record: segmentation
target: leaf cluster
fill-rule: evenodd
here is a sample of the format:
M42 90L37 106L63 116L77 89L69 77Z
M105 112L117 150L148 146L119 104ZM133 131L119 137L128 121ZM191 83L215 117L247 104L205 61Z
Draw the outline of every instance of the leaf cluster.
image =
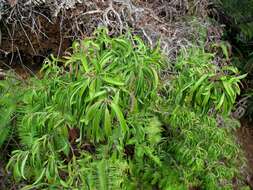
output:
M221 68L212 63L213 54L207 53L202 49L201 48L197 49L190 49L187 55L183 54L179 57L175 66L176 70L179 74L174 81L172 98L175 97L176 104L182 104L189 105L200 111L202 113L207 113L213 110L218 113L226 115L230 114L236 99L236 98L240 93L240 80L246 77L246 75L239 75L238 69L232 66L225 66Z
M15 129L19 145L12 153L6 168L13 173L13 177L17 182L24 181L28 184L22 189L125 189L129 190L140 189L158 189L185 190L191 188L216 189L229 189L232 184L232 178L238 177L240 158L240 152L231 134L231 128L218 128L214 115L207 116L207 112L214 107L219 112L225 111L222 118L226 119L239 92L238 83L243 76L237 76L237 70L231 67L219 71L211 62L213 56L200 49L190 50L188 56L182 55L178 60L175 66L176 75L171 82L171 86L166 85L161 79L161 70L166 66L159 48L148 48L140 38L128 34L118 37L109 37L107 29L100 29L95 33L95 37L74 42L68 53L65 57L58 59L53 56L47 59L42 70L43 78L39 80L31 78L21 94L17 101L11 102L15 107L10 111L11 115L15 114L17 118ZM2 85L1 100L7 104L10 99L6 90L7 85Z

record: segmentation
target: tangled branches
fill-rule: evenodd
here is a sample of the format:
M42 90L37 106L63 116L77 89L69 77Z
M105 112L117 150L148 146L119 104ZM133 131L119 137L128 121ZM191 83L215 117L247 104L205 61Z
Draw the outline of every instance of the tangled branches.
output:
M148 43L152 46L156 45L160 38L162 48L169 58L174 59L180 49L185 49L190 46L201 37L200 32L196 27L196 23L207 28L210 25L202 20L207 14L209 4L209 0L156 0L152 1L144 0L67 0L60 1L56 0L39 0L35 1L27 0L9 0L3 3L2 21L5 26L6 30L3 36L4 44L0 49L9 52L15 52L17 48L21 51L32 52L32 55L37 55L46 56L48 52L60 55L73 39L80 39L91 35L98 26L106 26L110 31L110 35L119 35L129 30L133 33L140 35ZM186 18L193 15L198 18L193 22L189 22ZM26 36L25 40L20 41L20 36Z

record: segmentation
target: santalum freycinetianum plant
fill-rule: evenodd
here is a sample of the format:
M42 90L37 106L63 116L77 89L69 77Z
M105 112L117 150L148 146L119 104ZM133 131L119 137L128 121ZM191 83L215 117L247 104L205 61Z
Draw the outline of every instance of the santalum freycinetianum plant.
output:
M167 160L171 168L177 171L179 181L185 186L180 189L197 188L212 190L219 189L233 189L233 184L232 180L240 176L238 168L244 161L239 148L236 144L233 136L233 132L236 127L240 126L238 122L229 117L237 96L240 92L240 80L246 76L240 74L236 67L230 66L220 67L211 62L214 55L206 52L201 48L195 48L189 49L187 53L183 53L178 58L175 64L175 74L170 86L169 95L167 106L170 106L170 111L164 112L163 123L167 124L169 132L169 140L161 142L162 150L166 152ZM216 117L216 114L222 115L223 124L219 123ZM243 182L240 187L244 188Z
M13 152L7 168L12 168L14 176L17 180L22 178L29 180L35 185L42 183L51 184L65 184L66 187L87 185L86 181L92 179L88 176L80 178L80 183L72 181L66 184L63 179L73 176L61 177L65 171L68 175L72 169L68 169L73 166L73 159L77 160L76 154L84 154L80 152L76 153L75 147L81 150L85 143L98 148L100 143L107 143L109 149L116 145L122 149L124 141L127 141L131 136L131 129L126 117L141 109L144 110L157 95L158 83L158 73L162 63L161 55L158 49L149 49L137 36L130 39L124 37L112 38L107 35L107 30L103 30L98 31L94 39L86 39L82 41L73 43L70 54L62 59L58 60L52 57L46 61L43 70L45 74L44 78L40 80L31 79L30 84L25 91L22 103L19 110L18 127L18 133L22 148ZM147 155L152 157L151 152Z
M190 49L187 54L182 54L178 59L174 69L180 73L174 82L175 88L173 92L173 97L177 93L176 104L187 104L204 113L212 110L225 115L229 115L231 112L237 96L240 94L240 80L247 75L239 75L238 69L232 66L224 66L220 68L216 65L211 63L214 55L209 53L205 53L204 49L199 48L197 49Z
M16 111L17 117L17 133L20 145L12 153L6 170L11 170L16 181L24 180L28 184L22 189L127 189L131 190L142 189L186 190L190 188L215 189L230 189L233 177L237 177L240 152L232 137L230 128L218 128L214 115L207 115L206 111L219 103L210 98L204 108L199 105L194 95L202 92L202 88L210 85L212 81L206 80L204 84L197 81L204 75L213 76L214 72L210 55L202 50L196 48L197 53L192 53L184 59L183 55L177 61L175 69L177 73L171 81L169 86L164 86L160 72L166 64L159 48L149 49L139 37L128 35L117 37L110 37L105 29L101 29L96 32L94 37L75 42L65 57L58 59L52 56L47 59L42 70L43 78L39 80L31 78L27 87L23 89L22 97L18 102ZM214 85L210 91L210 97L219 97L215 92L223 92L227 98L227 91L223 85ZM227 80L236 78L235 84L239 83L239 77L225 71ZM231 88L235 97L237 93L237 88ZM193 90L194 98L190 99L189 95ZM233 105L234 98L230 98L230 104ZM216 110L221 112L226 106ZM227 113L222 117L227 121ZM201 86L193 87L198 82ZM220 73L219 67L215 67Z

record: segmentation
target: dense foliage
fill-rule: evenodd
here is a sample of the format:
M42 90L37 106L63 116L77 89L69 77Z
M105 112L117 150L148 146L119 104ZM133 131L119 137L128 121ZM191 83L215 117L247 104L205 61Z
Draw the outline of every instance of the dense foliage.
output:
M245 81L246 84L244 88L244 99L247 99L247 110L246 115L253 119L253 112L252 107L253 103L252 88L253 64L253 0L246 0L242 1L238 0L220 0L219 3L219 13L220 17L219 21L227 26L226 27L224 38L230 42L232 46L232 50L233 54L232 61L242 72L248 73L248 77Z
M234 61L238 67L242 70L246 72L248 72L252 75L253 48L252 44L253 38L253 2L250 0L246 0L242 2L237 0L230 1L224 0L222 2L223 10L224 8L224 13L229 21L229 23L227 23L227 36L232 43L234 52Z
M214 56L213 54L205 53L203 49L190 49L188 55L182 55L178 57L178 61L175 67L180 74L175 83L176 88L173 91L173 96L177 97L176 99L176 103L179 104L183 101L187 103L191 106L203 113L206 113L212 109L215 111L225 115L229 115L232 109L237 96L240 94L240 87L239 85L240 79L244 78L246 75L238 76L239 72L235 67L225 66L220 69L216 64L210 64Z
M227 19L229 23L233 26L227 26L230 27L234 27L230 29L232 30L236 28L239 29L240 33L236 34L237 39L243 42L246 42L253 38L253 28L252 30L253 24L253 2L250 0L243 0L245 1L235 0L230 1L228 0L220 0L223 10L224 14L228 17Z
M241 154L232 133L238 123L229 117L235 101L236 95L240 93L239 86L240 79L245 76L238 76L238 72L234 67L218 68L212 64L212 55L199 48L189 51L188 55L182 54L173 68L173 75L168 78L162 75L169 67L169 63L162 55L158 47L153 49L146 46L140 38L129 34L118 37L109 37L105 28L97 31L94 38L89 38L73 43L68 55L60 59L51 56L45 63L42 70L43 76L40 80L32 77L26 84L17 86L8 79L1 84L1 109L5 110L0 128L7 132L0 134L2 147L9 145L7 141L13 137L9 131L13 130L17 137L18 144L11 153L6 169L12 173L14 180L26 182L24 189L151 189L181 190L192 188L211 189L232 189L234 178L240 180ZM217 121L218 115L222 122Z

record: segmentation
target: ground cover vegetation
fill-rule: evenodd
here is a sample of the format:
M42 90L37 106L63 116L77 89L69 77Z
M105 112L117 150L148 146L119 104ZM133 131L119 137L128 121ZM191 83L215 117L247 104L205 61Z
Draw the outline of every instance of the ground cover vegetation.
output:
M231 116L239 118L246 112L250 115L251 90L245 90L245 84L250 87L251 69L251 44L252 36L250 1L239 1L177 0L170 1L158 0L150 1L132 0L92 1L69 0L57 1L0 0L0 66L5 70L0 70L0 152L0 189L120 189L210 190L223 189L250 190L245 158L234 134L240 123ZM224 34L218 22L226 25ZM230 40L232 45L221 40L223 35L223 40ZM24 72L17 72L19 67ZM231 57L232 53L237 56Z
M20 80L11 74L6 75L6 80L1 81L1 110L2 114L1 127L1 148L12 150L7 160L6 170L11 173L11 177L16 183L20 183L23 189L180 189L231 189L236 185L242 189L247 189L242 180L241 169L244 163L243 157L233 135L233 130L239 125L230 116L236 96L240 93L240 81L246 75L240 75L237 69L231 66L220 68L212 63L213 54L205 52L204 48L196 46L195 50L189 49L186 55L183 51L173 66L162 53L158 44L153 48L148 47L138 36L134 36L129 33L118 37L109 37L107 29L103 28L96 31L93 37L74 42L64 57L56 58L52 55L44 62L41 79L33 77L26 81ZM173 74L169 80L163 75L169 71Z

